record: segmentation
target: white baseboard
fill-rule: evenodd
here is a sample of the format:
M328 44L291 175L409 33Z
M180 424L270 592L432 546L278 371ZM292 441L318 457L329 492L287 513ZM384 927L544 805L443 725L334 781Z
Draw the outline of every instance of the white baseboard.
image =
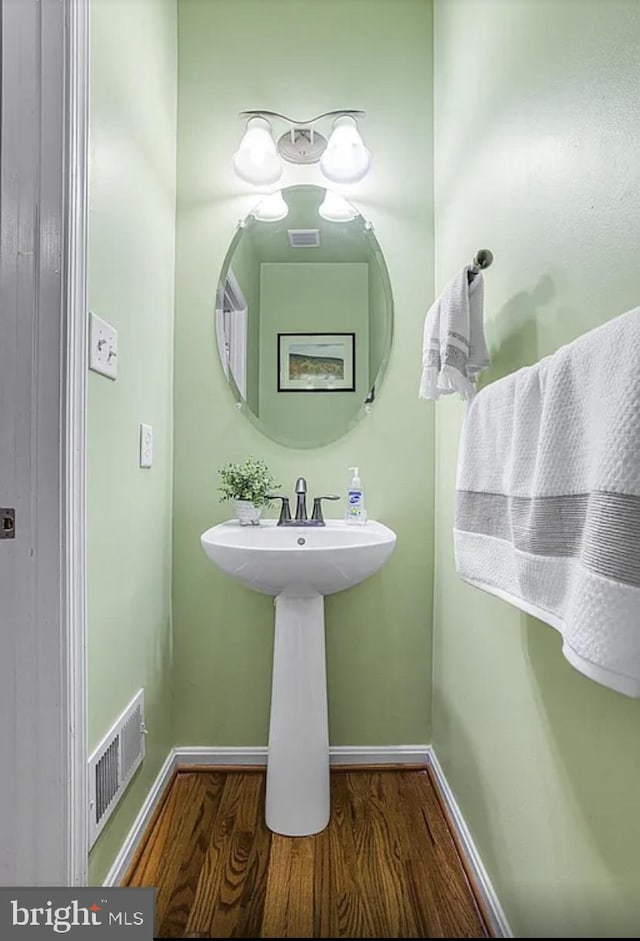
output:
M156 778L125 840L104 881L103 886L119 886L127 871L133 859L135 853L142 839L153 814L161 800L170 781L175 768L175 762L174 749L171 749Z
M330 746L330 761L332 765L429 765L432 770L460 842L468 866L474 877L476 886L481 893L491 920L491 929L496 937L512 938L513 934L465 820L431 745L400 745L396 746ZM171 749L104 882L104 886L116 886L120 884L128 869L153 814L163 796L175 769L179 766L267 765L267 746L227 747L209 747L187 746Z
M194 765L211 766L230 765L247 766L266 765L268 750L266 746L251 746L237 747L215 746L182 746L174 748L174 753L176 766L189 766Z
M467 864L474 877L476 886L481 893L491 921L491 929L495 937L504 938L514 937L497 895L474 842L473 838L432 746L428 746L429 763L450 816L452 823L455 827Z
M401 765L405 764L412 765L421 764L427 766L430 745L396 745L392 746L330 746L330 765Z
M330 746L330 765L415 764L427 764L429 752L429 745L399 745L395 746ZM202 765L215 767L221 765L267 765L267 746L241 747L213 747L177 747L174 751L177 765Z

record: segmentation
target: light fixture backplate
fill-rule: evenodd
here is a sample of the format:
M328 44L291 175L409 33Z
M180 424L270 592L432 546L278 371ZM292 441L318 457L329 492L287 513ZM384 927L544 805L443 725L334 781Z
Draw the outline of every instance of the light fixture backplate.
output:
M294 164L311 164L318 163L327 145L327 138L310 128L297 127L279 137L277 145L278 152L284 160Z

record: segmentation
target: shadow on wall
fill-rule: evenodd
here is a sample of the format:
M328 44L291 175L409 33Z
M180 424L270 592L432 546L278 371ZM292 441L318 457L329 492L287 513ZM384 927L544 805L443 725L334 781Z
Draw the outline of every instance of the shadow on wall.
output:
M556 295L556 288L550 274L543 275L534 288L529 292L521 291L508 300L488 325L487 329L491 363L479 379L478 386L481 388L524 366L534 364L540 358L539 341L539 326L541 311Z
M607 910L607 937L635 937L640 919L640 896L638 892L637 862L640 837L637 783L640 778L640 749L638 745L638 729L640 725L640 701L630 699L584 677L567 662L561 653L562 639L556 631L532 617L526 615L525 644L534 677L548 721L549 741L556 765L571 791L577 812L583 817L592 847L611 877L611 896L601 902L600 913ZM591 906L598 905L599 899L591 899Z

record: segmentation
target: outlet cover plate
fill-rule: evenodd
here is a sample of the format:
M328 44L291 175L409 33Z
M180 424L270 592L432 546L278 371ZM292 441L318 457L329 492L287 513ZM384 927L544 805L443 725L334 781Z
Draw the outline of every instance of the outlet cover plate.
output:
M148 468L152 467L153 461L153 428L149 425L140 423L140 468Z
M90 345L89 368L113 380L117 379L118 353L118 338L116 329L96 315L90 312L89 347Z

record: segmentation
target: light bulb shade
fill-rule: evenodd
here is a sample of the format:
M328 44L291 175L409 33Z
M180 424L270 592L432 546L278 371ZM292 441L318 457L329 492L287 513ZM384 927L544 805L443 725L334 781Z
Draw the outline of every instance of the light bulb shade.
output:
M326 220L336 222L346 222L351 221L358 216L358 211L342 196L328 189L327 188L324 199L318 210L320 216Z
M320 162L321 171L329 180L339 183L350 183L360 181L369 170L371 162L371 154L364 144L357 130L357 124L354 118L347 115L341 115L334 123L334 128Z
M268 185L276 182L282 175L282 164L278 156L275 143L271 134L271 124L263 117L252 117L247 124L247 129L238 149L233 158L233 164L236 174L245 181L257 185Z
M252 212L252 214L256 220L264 222L275 222L283 219L288 215L289 208L280 190L265 198Z

